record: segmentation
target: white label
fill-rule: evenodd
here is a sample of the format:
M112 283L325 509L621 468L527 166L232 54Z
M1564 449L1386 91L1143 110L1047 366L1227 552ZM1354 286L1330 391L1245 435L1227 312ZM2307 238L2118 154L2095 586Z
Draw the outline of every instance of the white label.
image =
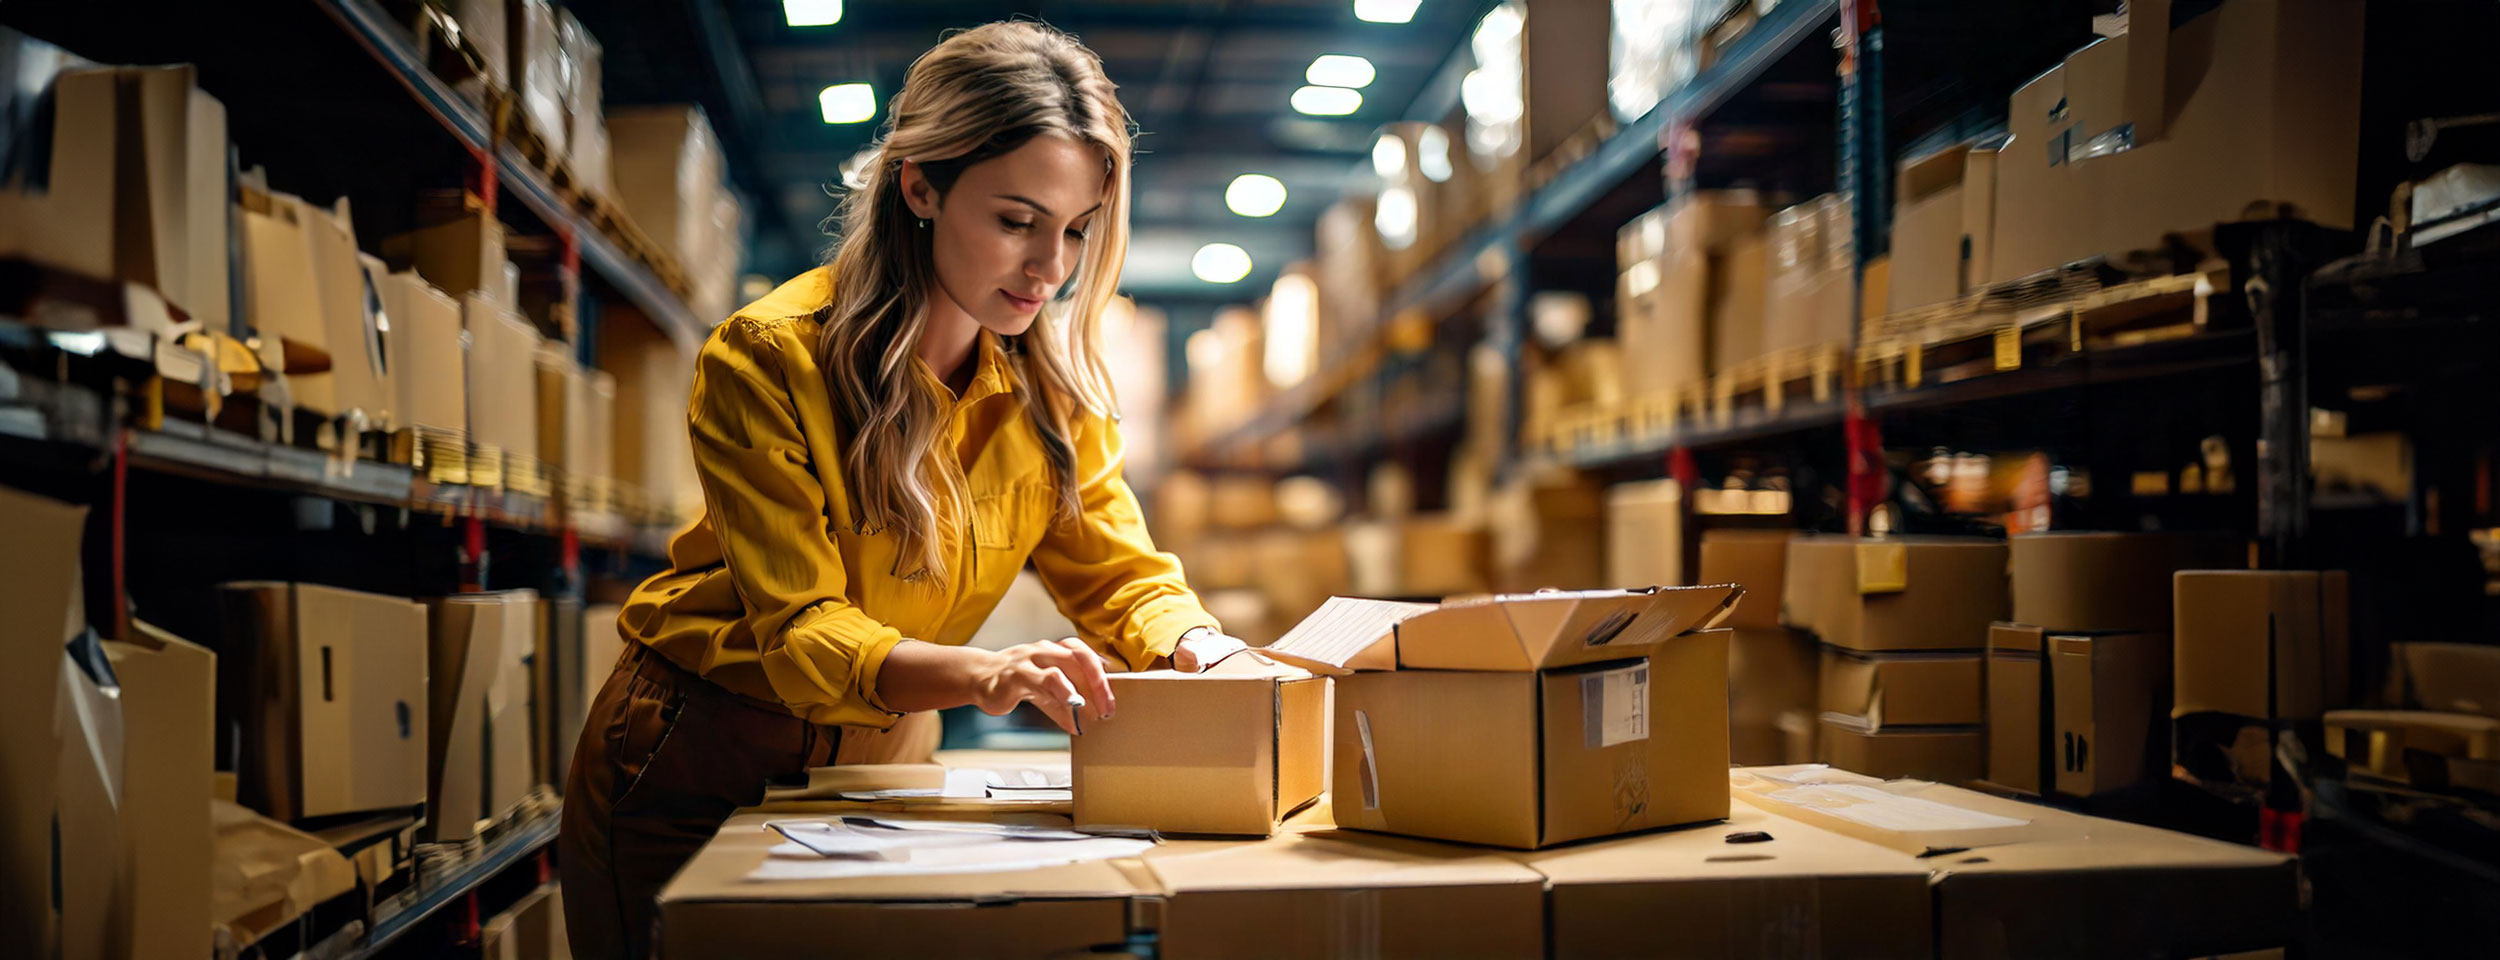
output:
M1648 703L1649 667L1643 664L1588 674L1582 678L1585 741L1588 748L1594 749L1647 739L1649 735Z
M1919 832L1991 829L2021 826L2029 822L1892 793L1872 786L1844 783L1826 783L1793 787L1769 793L1771 799L1879 829L1898 832Z
M1364 810L1379 810L1378 783L1372 735L1366 711L1356 710L1354 714L1360 746L1360 772L1362 804Z

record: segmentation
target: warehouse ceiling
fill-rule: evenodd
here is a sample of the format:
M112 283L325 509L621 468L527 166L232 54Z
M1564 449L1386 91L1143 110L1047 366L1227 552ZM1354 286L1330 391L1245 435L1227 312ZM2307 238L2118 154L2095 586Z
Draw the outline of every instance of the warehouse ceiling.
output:
M984 2L980 0L849 0L833 25L793 27L780 0L569 0L568 5L605 45L606 95L615 105L699 100L714 118L756 225L754 271L777 277L809 267L828 241L819 225L835 206L827 191L843 162L867 144L913 59L951 30L1012 17L1035 18L1071 32L1101 55L1142 133L1136 168L1133 247L1124 286L1140 298L1162 301L1248 300L1261 295L1283 265L1310 255L1313 223L1361 167L1379 124L1405 118L1418 99L1454 103L1456 78L1441 71L1491 0L1423 0L1407 24L1370 23L1357 19L1352 0L1107 0L1103 2ZM1354 114L1340 118L1303 117L1288 104L1315 58L1328 53L1366 57L1378 71ZM1267 173L1283 182L1289 195L1277 214L1253 219L1229 211L1225 187L1243 173ZM1249 252L1255 268L1242 281L1219 286L1193 276L1190 257L1207 242L1233 242ZM829 84L871 83L879 112L871 122L841 125L825 123L817 96Z

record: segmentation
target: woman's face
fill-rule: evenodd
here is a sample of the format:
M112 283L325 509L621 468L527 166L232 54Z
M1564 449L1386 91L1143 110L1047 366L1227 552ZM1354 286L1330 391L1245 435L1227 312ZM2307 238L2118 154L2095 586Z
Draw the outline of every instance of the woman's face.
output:
M1001 335L1016 336L1028 329L1046 301L1058 291L1078 265L1085 238L1104 199L1107 183L1106 160L1101 150L1061 135L1037 136L1015 150L967 167L941 199L916 164L905 164L900 177L906 200L914 215L929 222L937 282L943 294L981 326Z

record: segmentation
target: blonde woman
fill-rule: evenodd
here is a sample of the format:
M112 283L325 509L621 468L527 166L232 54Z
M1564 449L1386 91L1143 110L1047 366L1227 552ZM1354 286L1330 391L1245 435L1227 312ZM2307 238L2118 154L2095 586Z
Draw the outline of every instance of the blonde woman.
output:
M566 790L559 858L571 939L582 957L647 956L658 889L736 807L758 802L767 779L859 755L926 752L926 736L902 750L872 742L907 715L970 704L997 715L1029 701L1070 733L1116 709L1103 656L1079 640L1038 641L996 652L962 647L1029 560L1068 617L1127 667L1195 670L1238 648L1186 586L1176 560L1155 550L1122 473L1122 444L1093 334L1115 290L1127 242L1129 121L1096 57L1070 37L1034 23L996 23L953 36L918 59L893 103L870 177L843 200L841 238L830 264L796 278L720 325L700 351L688 422L707 504L704 517L670 543L670 568L637 588L619 621L629 647L590 709Z

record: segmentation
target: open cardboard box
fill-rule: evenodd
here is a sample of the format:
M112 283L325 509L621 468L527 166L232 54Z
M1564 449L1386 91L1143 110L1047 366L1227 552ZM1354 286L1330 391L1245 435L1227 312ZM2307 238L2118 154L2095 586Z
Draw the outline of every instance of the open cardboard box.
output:
M227 636L219 655L219 711L242 721L244 752L238 759L245 803L281 821L413 806L427 802L426 731L428 727L426 608L405 599L311 584L250 581L219 585Z

